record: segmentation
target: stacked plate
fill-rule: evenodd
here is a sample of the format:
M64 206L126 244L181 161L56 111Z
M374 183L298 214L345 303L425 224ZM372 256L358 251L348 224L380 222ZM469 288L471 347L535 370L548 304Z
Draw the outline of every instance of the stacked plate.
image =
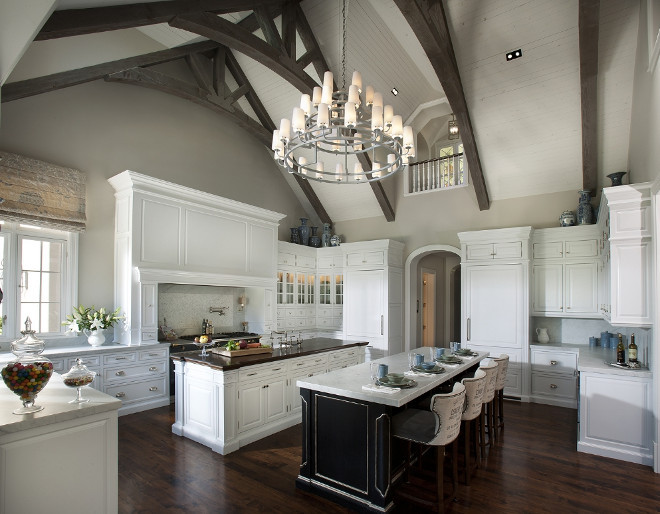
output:
M416 386L417 384L413 379L405 378L394 381L385 376L386 377L379 378L376 383L381 386L401 388L410 388Z
M463 361L461 359L454 355L443 355L435 361L442 363L447 364L462 364Z
M462 349L457 349L454 353L459 356L463 356L466 357L471 356L475 356L478 354L477 353L468 348L460 348Z
M413 366L412 370L416 372L422 373L437 374L444 373L445 369L438 365L434 366L436 367L430 369L426 369L420 366Z

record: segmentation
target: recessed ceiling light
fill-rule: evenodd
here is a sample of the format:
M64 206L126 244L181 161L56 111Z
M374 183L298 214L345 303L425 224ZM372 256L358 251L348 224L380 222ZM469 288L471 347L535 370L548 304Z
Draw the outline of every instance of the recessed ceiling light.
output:
M398 94L398 89L395 87L394 86L391 90L391 93L395 96L399 95Z
M522 56L522 51L521 49L517 49L506 53L506 60L509 61L516 59Z

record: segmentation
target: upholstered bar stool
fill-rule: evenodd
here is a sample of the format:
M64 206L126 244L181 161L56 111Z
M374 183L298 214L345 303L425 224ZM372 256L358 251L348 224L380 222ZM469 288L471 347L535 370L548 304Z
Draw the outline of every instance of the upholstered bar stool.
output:
M498 366L497 362L490 360L490 362L485 364L480 367L486 374L486 385L484 395L482 401L482 409L479 417L480 431L480 438L481 458L485 459L485 447L493 444L493 440L492 434L493 430L489 421L488 442L486 442L486 425L490 412L487 408L491 403L494 397L494 393L497 379Z
M499 430L503 429L504 425L503 414L503 392L506 382L509 360L509 355L505 354L501 354L499 358L493 358L493 360L499 364L498 372L494 395L493 424L495 428L495 434Z
M443 470L445 451L445 446L453 442L459 435L465 399L465 386L457 382L450 393L437 394L432 397L430 410L410 408L392 417L392 435L404 440L437 447L436 480L438 512L444 512L444 490L443 483L444 475ZM418 495L406 496L406 499L413 501L420 500ZM406 465L406 473L410 466L410 452L409 450ZM455 484L457 479L453 478Z
M470 476L472 471L476 466L479 461L479 454L478 431L476 426L476 422L482 410L483 398L486 388L487 376L485 371L480 369L475 372L474 377L470 378L465 378L461 381L466 390L466 396L465 409L462 416L462 426L461 431L464 437L464 444L465 466L464 472L465 480L465 484L469 486ZM471 464L471 447L474 447L474 464ZM474 424L474 431L470 430Z

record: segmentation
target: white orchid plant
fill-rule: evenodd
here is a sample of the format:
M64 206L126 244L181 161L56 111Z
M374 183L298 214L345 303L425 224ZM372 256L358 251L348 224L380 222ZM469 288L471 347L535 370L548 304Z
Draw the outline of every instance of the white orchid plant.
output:
M125 317L119 315L120 307L109 314L103 307L97 310L94 306L90 307L83 307L82 305L78 307L73 307L73 312L61 323L67 326L67 331L76 332L96 330L110 328Z

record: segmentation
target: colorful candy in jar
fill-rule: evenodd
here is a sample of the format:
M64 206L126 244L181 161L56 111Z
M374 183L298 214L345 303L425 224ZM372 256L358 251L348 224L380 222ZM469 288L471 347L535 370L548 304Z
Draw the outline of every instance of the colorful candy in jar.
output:
M9 389L23 400L26 401L34 400L37 394L45 387L53 373L53 364L48 361L41 362L36 361L28 363L13 362L6 365L1 372L3 380Z

